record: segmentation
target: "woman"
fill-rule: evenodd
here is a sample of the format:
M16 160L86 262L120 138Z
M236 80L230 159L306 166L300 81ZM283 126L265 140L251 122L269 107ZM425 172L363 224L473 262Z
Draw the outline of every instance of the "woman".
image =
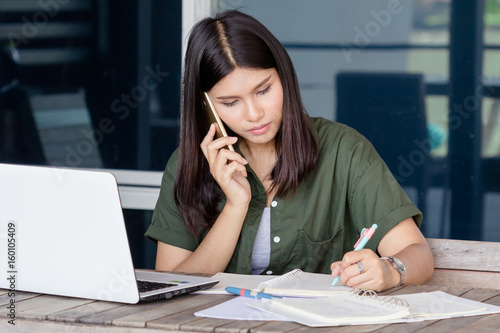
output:
M264 26L251 17L236 11L229 11L198 22L191 32L186 55L182 94L180 146L169 160L164 174L160 196L147 235L158 243L156 265L157 270L214 273L223 271L247 274L282 274L295 268L340 276L340 282L352 286L382 290L404 283L411 284L424 283L433 273L433 260L430 250L418 227L422 220L421 213L410 201L369 142L354 130L340 124L319 118L310 118L303 109L296 75L292 63L284 48ZM230 136L216 139L214 124L210 125L203 111L202 93L208 92ZM363 251L352 251L362 229L378 223L378 229ZM396 257L396 263L406 266L404 272L394 263L394 259L382 259L378 256ZM232 143L236 148L235 153L225 148Z

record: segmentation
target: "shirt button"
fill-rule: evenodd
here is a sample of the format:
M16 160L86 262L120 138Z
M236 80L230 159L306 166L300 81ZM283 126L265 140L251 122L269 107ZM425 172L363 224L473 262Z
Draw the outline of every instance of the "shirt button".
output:
M267 271L266 274L270 275L274 272L271 271Z
M276 207L278 204L278 202L276 201L272 201L271 205L272 207Z
M275 238L274 236L274 241L275 243L279 243L280 241L280 237L276 236Z

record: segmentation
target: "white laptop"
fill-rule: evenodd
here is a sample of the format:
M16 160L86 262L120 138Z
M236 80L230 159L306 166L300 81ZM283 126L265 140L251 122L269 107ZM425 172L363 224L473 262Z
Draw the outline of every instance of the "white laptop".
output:
M134 270L116 180L112 174L107 172L78 170L59 168L0 164L0 268L3 276L0 280L0 288L40 293L128 303L166 298L198 290L209 288L218 283L217 279L141 270ZM137 281L146 281L154 289L147 291L139 291L143 283Z

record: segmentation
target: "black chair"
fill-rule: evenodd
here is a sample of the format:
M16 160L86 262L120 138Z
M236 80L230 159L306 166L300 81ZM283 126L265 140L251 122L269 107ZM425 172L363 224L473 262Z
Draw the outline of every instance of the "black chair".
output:
M425 214L427 190L430 184L429 171L431 165L430 146L426 124L425 103L424 99L425 88L422 74L391 73L340 72L336 78L337 102L337 121L354 128L370 140L395 177L402 186L417 188L417 206Z

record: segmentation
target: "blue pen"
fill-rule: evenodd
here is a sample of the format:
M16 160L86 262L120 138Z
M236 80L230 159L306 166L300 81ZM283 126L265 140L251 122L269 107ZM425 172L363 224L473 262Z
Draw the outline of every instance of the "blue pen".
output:
M368 241L373 235L378 226L376 225L378 224L374 224L368 229L364 228L362 229L360 237L354 246L354 251L360 250L364 248L364 247ZM333 279L332 286L333 286L338 282L340 278L340 273L338 276Z
M276 296L256 291L234 287L226 287L225 290L229 293L246 297L259 299L263 299L263 298L267 299L278 298L283 298L280 296Z

